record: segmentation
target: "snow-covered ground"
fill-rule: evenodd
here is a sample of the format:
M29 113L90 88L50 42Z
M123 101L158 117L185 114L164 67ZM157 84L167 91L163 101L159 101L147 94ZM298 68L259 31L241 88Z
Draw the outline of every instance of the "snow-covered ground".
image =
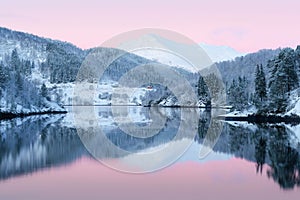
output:
M292 91L290 95L289 104L287 108L288 112L285 114L288 116L292 115L296 115L300 116L300 89L295 89L297 90Z
M255 106L251 106L248 110L238 111L236 110L228 113L224 115L220 115L220 116L225 117L247 117L249 115L253 114L257 112L257 108L256 110Z
M288 115L295 114L296 115L300 115L300 99L298 99L296 103L295 104L295 105L291 110L286 113Z
M41 105L37 106L38 105L31 105L29 106L31 107L27 108L22 105L18 104L15 105L16 108L15 109L11 109L12 106L11 103L7 103L5 99L2 98L0 102L0 106L1 108L0 112L4 113L21 114L31 114L36 113L55 112L62 112L66 110L57 104L57 103L49 101L45 99L43 99Z
M300 89L296 89L290 93L290 97L289 99L286 113L278 114L278 116L288 116L295 115L300 116ZM249 115L251 115L257 113L258 110L257 109L255 106L251 106L251 107L242 111L235 110L235 111L230 112L225 115L221 115L224 117L246 117Z

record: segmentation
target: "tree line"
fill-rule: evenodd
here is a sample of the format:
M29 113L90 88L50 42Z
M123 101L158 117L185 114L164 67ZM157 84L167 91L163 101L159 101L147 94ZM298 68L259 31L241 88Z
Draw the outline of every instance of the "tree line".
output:
M233 109L240 110L246 109L253 105L257 108L259 113L265 113L269 112L274 113L285 113L289 104L289 99L293 91L299 87L300 63L300 46L298 46L296 50L290 48L286 48L280 51L279 54L267 62L265 66L261 64L257 64L254 76L254 86L248 85L252 83L246 76L234 78L230 84L226 83L227 104L233 106ZM211 74L207 76L200 76L198 83L198 90L199 100L210 103L214 98L211 94L217 94L215 85L217 86L218 78ZM253 86L254 91L250 91ZM210 88L206 86L210 84Z
M11 54L6 56L0 63L0 112L23 112L25 108L29 112L36 108L39 108L43 106L44 100L42 96L42 92L41 88L37 88L35 84L31 80L32 72L35 67L35 63L29 60L24 60L20 59L19 55L16 49L14 49Z

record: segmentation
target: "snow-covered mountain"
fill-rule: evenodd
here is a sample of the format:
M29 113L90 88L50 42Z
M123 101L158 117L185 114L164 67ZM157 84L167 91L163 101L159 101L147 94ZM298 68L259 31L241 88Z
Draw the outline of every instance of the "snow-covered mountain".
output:
M189 61L185 59L186 52L193 51L198 51L196 52L190 52L190 56L194 56L193 54L201 56L203 60L208 59L210 60L204 62L204 66L210 65L214 63L233 60L237 57L240 57L246 55L246 53L239 52L231 47L225 46L221 46L211 45L203 43L199 44L200 49L195 48L194 44L184 43L178 41L170 40L166 38L153 34L149 34L138 39L137 43L141 44L143 42L148 44L154 48L136 49L133 53L146 58L157 61L164 64L181 68L193 72L199 71L193 67ZM126 44L121 46L122 49Z
M149 63L157 63L157 61L153 61L143 57L117 49L109 48L96 48L85 50L80 49L73 45L68 43L39 37L34 35L10 30L5 28L0 28L0 60L1 60L9 65L10 61L6 58L11 55L11 54L14 49L18 52L18 55L21 60L28 60L33 63L30 76L28 80L32 81L39 89L44 83L47 89L47 98L52 101L65 105L71 104L73 99L73 92L78 71L87 54L95 50L103 52L103 56L107 53L122 54L122 56L115 60L105 72L101 78L101 83L98 87L95 96L94 104L108 105L111 104L111 94L113 89L118 85L117 82L122 76L137 66ZM146 85L137 91L137 96L132 98L132 103L139 104L143 101L146 102L151 102L143 97L146 92L157 91L155 87L151 90L146 89L147 85ZM192 72L183 67L178 67L174 66L175 69L195 86L196 86L197 78ZM170 95L162 89L160 95ZM169 42L168 45L173 44ZM3 104L7 104L5 101Z
M218 62L234 60L237 57L245 56L248 53L243 53L236 50L235 49L228 46L224 46L212 45L204 43L199 43L200 47L206 52L212 61L216 63Z
M45 62L47 57L47 49L46 51L47 44L55 44L58 46L63 46L64 49L70 53L81 54L83 50L69 43L50 39L37 36L32 34L16 31L11 30L6 28L0 27L0 60L4 59L5 55L9 55L15 48L17 50L21 59L33 61L37 63Z
M258 52L245 55L229 47L223 46L216 46L204 44L196 45L191 48L190 44L171 40L152 34L144 36L137 40L136 43L151 44L154 48L140 49L128 52L123 50L135 48L130 48L131 43L122 43L119 49L101 47L85 50L79 48L69 43L48 39L25 33L14 31L4 28L0 28L0 73L0 83L7 81L5 74L8 70L14 72L16 68L11 67L12 51L16 50L18 54L20 66L24 66L17 72L11 74L26 73L26 80L17 84L23 84L29 82L28 84L35 85L38 91L30 94L37 94L41 93L41 87L44 83L44 99L64 105L72 104L76 77L82 63L90 52L96 50L103 53L104 58L113 54L122 54L122 56L114 60L103 74L97 87L90 86L96 88L94 98L91 104L110 105L112 102L112 91L119 87L118 81L125 74L132 72L132 69L142 65L153 63L157 64L161 63L176 70L184 80L187 80L194 90L195 94L199 95L197 90L198 86L199 74L195 73L199 70L190 65L189 62L179 55L186 55L193 59L198 60L202 67L201 72L202 77L207 76L205 82L215 88L213 84L219 84L220 76L210 76L212 72L218 70L220 73L223 85L229 88L234 79L245 77L247 84L246 88L242 88L247 92L248 97L254 93L254 86L255 70L257 65L267 66L268 62L280 53L282 49L272 50L262 50ZM178 102L172 93L168 88L154 84L150 81L147 82L148 78L160 75L153 70L150 74L148 68L144 73L143 81L147 81L142 85L136 86L137 88L129 89L136 91L130 100L130 104L137 105L147 105L158 104L164 106L179 106ZM9 93L3 91L16 90L10 86L19 81L14 78L10 77L10 82L0 89L1 101L1 109L6 111L12 107L20 107L11 103L17 99L19 104L25 96L27 100L36 95L24 95L14 99L14 95L2 95ZM185 88L179 83L174 83L173 85L184 94ZM132 80L139 80L140 74L131 74ZM195 48L199 50L200 54L193 54L190 50ZM266 70L266 79L270 78L270 70ZM24 94L25 92L19 91L16 95ZM38 106L44 101L36 101ZM97 78L93 73L90 78ZM163 49L171 49L171 51L166 51ZM201 101L201 105L207 105ZM228 103L224 101L222 105ZM212 93L215 91L208 91Z
M203 49L197 44L187 39L177 38L166 38L156 34L147 34L135 39L133 43L132 41L127 42L123 42L120 46L120 48L129 50L129 51L133 49L133 53L138 55L167 65L172 66L192 72L198 72L199 70L211 65L212 65L212 61ZM192 66L196 64L198 66Z

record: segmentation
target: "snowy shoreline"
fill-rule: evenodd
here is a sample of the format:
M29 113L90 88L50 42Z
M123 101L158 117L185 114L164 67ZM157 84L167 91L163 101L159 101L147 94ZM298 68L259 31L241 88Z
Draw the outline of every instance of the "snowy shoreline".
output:
M46 111L42 112L37 112L25 113L21 113L15 114L17 113L4 112L0 112L0 120L7 120L15 118L21 118L31 116L37 115L56 114L65 114L68 112L66 111Z
M263 115L251 114L253 115L241 116L221 116L217 117L226 121L245 121L253 123L271 123L276 124L274 123L279 123L296 124L300 124L300 116L287 116L269 115Z

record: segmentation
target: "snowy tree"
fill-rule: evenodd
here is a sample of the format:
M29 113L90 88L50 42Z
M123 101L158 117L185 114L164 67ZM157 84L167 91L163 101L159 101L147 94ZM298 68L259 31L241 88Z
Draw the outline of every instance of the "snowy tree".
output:
M47 89L44 84L42 87L42 92L39 91L35 84L31 82L30 75L33 64L31 61L25 60L19 60L18 54L15 49L11 54L11 55L7 57L6 61L0 63L0 99L2 99L0 106L0 112L5 112L16 113L23 112L26 108L26 112L31 111L31 112L36 111L44 106L47 99ZM42 98L41 92L46 98ZM13 67L16 70L12 70Z
M48 90L45 84L43 83L41 87L41 96L45 98L48 98Z
M209 97L210 97L212 102L219 103L224 103L222 102L216 102L222 94L223 90L223 85L222 81L216 74L212 73L211 73L204 77L203 76L206 85L209 91Z
M17 49L14 49L11 54L11 61L10 63L11 69L17 72L20 72L21 64L21 62L18 54Z
M238 110L242 110L245 109L248 104L249 99L249 95L246 89L248 86L248 82L246 78L244 77L238 77L238 80L233 79L232 83L227 92L228 103Z
M198 82L198 93L200 102L203 102L205 105L210 106L211 102L210 97L209 90L205 82L203 77L201 76L200 75Z
M0 63L0 88L3 88L4 87L6 82L8 80L7 67L6 69L3 63Z
M255 53L251 53L246 55L242 57L238 57L233 60L221 62L222 63L215 63L218 68L222 76L222 80L229 83L229 88L231 83L233 79L237 79L239 75L240 76L243 77L243 76L247 77L248 82L249 82L247 90L248 90L249 94L255 92L255 83L254 85L255 77L256 65L258 64L262 64L263 66L267 66L268 61L272 59L279 54L281 50L279 49L275 49L277 50L261 50ZM264 71L267 73L267 70Z
M237 97L237 95L236 91L237 87L236 81L234 78L227 92L227 97L229 105L234 105Z
M258 97L258 101L255 98L255 102L257 102L260 101L260 103L264 101L265 100L267 96L266 85L266 80L264 70L262 65L257 65L255 76L255 95L257 99Z
M299 82L296 68L295 67L295 55L293 49L288 48L283 50L278 56L273 60L269 62L268 66L271 70L271 76L269 84L270 98L270 108L277 112L284 112L286 109L288 98L291 91L299 87Z
M23 71L23 72L26 77L30 77L32 73L32 64L29 60L25 60L23 66L24 64Z
M48 44L47 45L46 50L48 53L46 63L43 63L41 66L42 71L46 73L46 74L50 74L50 82L53 83L63 83L74 82L75 80L83 58L79 57L79 56L74 54L74 53L67 52L62 46L50 43Z

